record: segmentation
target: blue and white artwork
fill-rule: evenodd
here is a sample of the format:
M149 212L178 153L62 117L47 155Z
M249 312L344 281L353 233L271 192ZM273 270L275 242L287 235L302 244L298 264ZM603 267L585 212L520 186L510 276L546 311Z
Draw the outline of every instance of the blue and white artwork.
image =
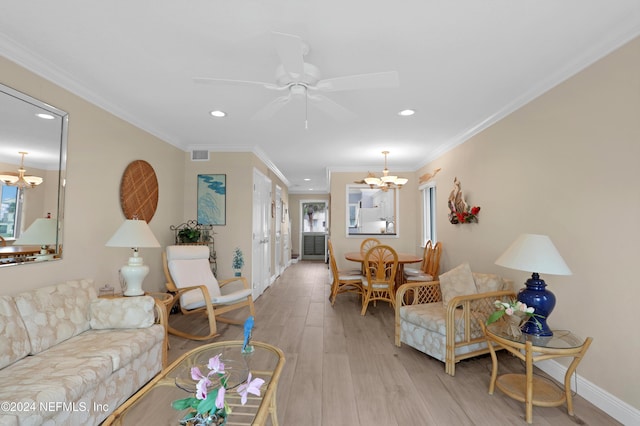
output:
M207 174L205 175L198 175L197 196L197 221L199 224L212 225L226 225L226 174Z

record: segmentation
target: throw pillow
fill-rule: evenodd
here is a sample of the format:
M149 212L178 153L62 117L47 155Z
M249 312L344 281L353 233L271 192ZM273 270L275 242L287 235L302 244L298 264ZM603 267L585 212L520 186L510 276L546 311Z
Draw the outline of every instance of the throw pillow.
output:
M464 295L477 294L477 290L470 267L468 263L464 263L445 273L440 275L439 279L443 302L446 306L454 297Z
M155 317L154 312L155 300L149 296L143 296L141 297L122 297L110 299L103 298L99 298L92 301L90 307L91 318L90 323L92 329L115 329L138 328L147 328L154 324Z

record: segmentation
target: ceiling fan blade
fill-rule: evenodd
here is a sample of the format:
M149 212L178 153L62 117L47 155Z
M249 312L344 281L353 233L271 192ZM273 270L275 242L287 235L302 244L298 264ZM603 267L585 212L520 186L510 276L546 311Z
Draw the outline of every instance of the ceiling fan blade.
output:
M262 87L273 90L283 90L287 88L286 86L281 87L271 83L256 81L237 80L229 79L214 78L200 77L196 77L192 79L194 82L202 84L225 84L262 86Z
M291 100L291 94L279 97L275 99L268 104L260 110L255 114L253 115L252 120L266 120L270 118L278 112L282 108Z
M304 71L304 62L303 58L306 52L306 47L301 37L284 33L272 32L276 49L285 70L288 73L295 79L303 75Z
M393 88L399 86L399 77L397 71L384 72L347 76L320 80L314 88L322 91L340 91L366 89L379 88Z
M347 121L356 118L356 114L339 104L324 96L320 95L308 95L309 100L313 101L313 105L326 114L330 116L335 119L342 121Z

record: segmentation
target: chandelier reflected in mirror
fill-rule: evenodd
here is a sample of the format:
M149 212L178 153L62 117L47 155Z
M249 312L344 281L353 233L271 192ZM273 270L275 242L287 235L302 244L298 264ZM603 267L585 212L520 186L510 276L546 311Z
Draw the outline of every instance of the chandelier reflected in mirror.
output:
M36 186L41 184L44 180L43 178L36 176L30 175L26 175L26 170L24 167L24 156L29 153L21 151L19 153L21 156L21 163L17 173L13 172L0 172L0 179L5 185L12 186L16 186L20 188L33 188Z
M401 189L408 181L408 179L392 175L389 175L389 171L387 165L387 156L389 153L389 151L381 151L384 156L384 164L383 175L379 178L374 175L370 173L364 178L364 182L369 185L372 189L377 188L381 189L385 191L391 188L396 188Z

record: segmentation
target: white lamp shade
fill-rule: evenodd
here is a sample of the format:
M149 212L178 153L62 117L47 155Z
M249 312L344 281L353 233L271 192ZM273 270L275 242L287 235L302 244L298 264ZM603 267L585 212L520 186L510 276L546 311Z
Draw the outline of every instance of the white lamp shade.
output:
M160 247L159 243L153 234L146 221L142 220L131 219L124 222L105 245L108 247L127 247L131 248L148 247Z
M570 270L549 237L545 235L529 234L522 234L511 245L496 261L495 264L512 269L545 274L558 275L572 275Z
M57 220L49 218L37 218L26 231L20 235L20 237L15 240L14 245L41 245L39 246L53 245L57 244Z

